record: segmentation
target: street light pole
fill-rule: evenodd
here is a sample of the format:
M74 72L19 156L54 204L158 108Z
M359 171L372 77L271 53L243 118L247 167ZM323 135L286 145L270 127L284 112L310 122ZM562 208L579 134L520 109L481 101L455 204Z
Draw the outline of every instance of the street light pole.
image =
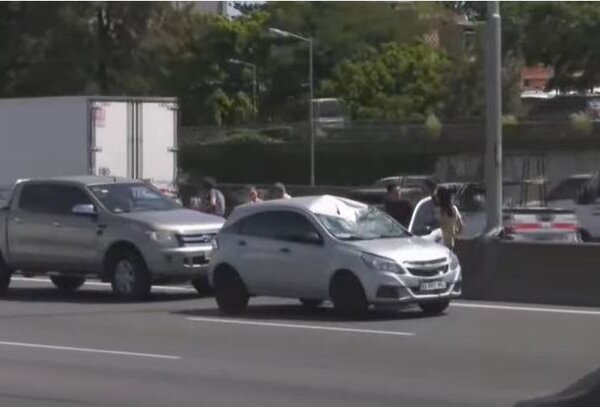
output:
M253 90L252 101L254 113L257 114L258 110L257 91L258 86L257 77L257 69L256 64L236 59L231 58L227 61L233 64L249 67L252 69L253 81Z
M310 38L308 42L309 46L309 86L310 92L309 110L310 132L310 186L315 186L315 146L316 138L315 140L314 111L314 94L313 71L313 42Z
M310 178L309 182L312 187L316 184L315 155L315 147L316 141L314 117L314 105L313 101L314 97L314 83L313 60L313 38L306 37L275 28L269 28L269 32L284 37L290 37L308 43L309 53L309 111L310 141Z
M501 63L501 19L498 1L489 1L487 5L487 21L486 32L487 36L486 57L486 142L485 169L485 180L487 195L486 204L486 212L487 222L486 231L489 235L502 227L502 132Z

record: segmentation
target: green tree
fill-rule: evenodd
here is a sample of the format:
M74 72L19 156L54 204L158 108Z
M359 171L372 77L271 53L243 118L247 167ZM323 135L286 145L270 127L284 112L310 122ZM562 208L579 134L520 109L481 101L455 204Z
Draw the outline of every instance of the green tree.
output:
M331 80L323 81L321 91L324 96L341 96L346 102L352 116L358 119L401 120L421 120L430 113L438 112L443 106L443 102L447 95L444 74L449 68L449 59L445 53L420 43L413 45L400 45L391 43L383 46L372 58L353 60L345 60L335 67Z

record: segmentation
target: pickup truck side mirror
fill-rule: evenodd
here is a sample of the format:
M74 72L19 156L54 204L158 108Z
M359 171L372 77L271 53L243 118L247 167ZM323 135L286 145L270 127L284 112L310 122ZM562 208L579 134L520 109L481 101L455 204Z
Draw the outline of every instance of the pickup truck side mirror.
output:
M98 215L98 214L94 205L90 204L78 204L80 205L75 205L72 209L72 213L75 215L81 216L94 217Z

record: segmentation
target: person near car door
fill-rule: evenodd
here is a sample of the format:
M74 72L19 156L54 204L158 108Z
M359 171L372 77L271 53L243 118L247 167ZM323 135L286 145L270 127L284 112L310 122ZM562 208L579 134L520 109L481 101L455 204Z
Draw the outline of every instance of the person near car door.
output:
M384 204L385 212L406 228L408 227L412 214L412 205L406 200L402 198L400 187L395 183L389 183L386 188L386 193L384 199Z
M225 216L225 198L222 192L216 188L216 180L210 177L206 177L202 182L202 185L205 195L199 199L196 200L195 209L199 210L199 211L223 217Z
M439 212L439 223L442 234L443 242L449 249L454 250L456 238L462 233L464 225L461 215L457 207L452 202L452 195L449 189L441 187L437 189L437 200Z
M273 199L289 199L292 197L287 193L285 185L282 183L278 182L274 184L273 189L272 196L273 194Z
M433 181L428 179L424 183L424 191L426 196L418 202L414 209L413 215L409 227L410 231L418 235L425 235L438 228L439 226L438 211L436 210L437 206L437 195L436 197L437 184Z

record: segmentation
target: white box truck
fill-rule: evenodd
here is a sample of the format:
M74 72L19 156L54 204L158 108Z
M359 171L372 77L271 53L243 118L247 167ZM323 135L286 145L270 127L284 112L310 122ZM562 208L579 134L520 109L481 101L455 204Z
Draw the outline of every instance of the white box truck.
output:
M158 97L130 97L76 96L72 97L57 97L0 99L0 186L12 185L17 179L54 176L83 175L87 174L117 176L146 180L167 192L174 190L177 173L177 99Z

